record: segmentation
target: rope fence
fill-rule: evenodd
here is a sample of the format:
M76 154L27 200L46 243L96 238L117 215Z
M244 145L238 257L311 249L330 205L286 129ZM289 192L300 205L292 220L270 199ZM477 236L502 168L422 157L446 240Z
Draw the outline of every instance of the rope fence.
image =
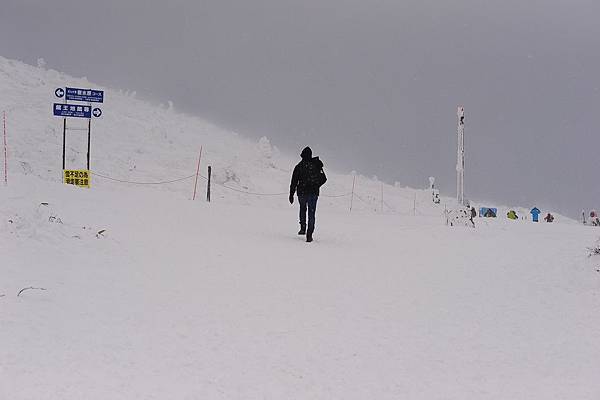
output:
M195 174L188 176L176 179L165 181L149 182L131 181L114 178L98 173L90 171L90 175L100 177L105 179L122 183L134 184L139 185L157 185L173 183L178 182L185 180L190 179L196 176Z
M196 174L191 175L180 178L170 180L149 182L133 181L115 178L96 172L90 172L91 175L105 179L122 183L141 185L158 185L174 183L182 181L196 177ZM234 188L218 182L214 182L216 185L232 191L249 195L260 196L287 196L289 192L269 193L263 193L247 191ZM343 194L339 194L333 195L321 194L322 197L339 198L352 195L352 193L347 193ZM198 173L198 177L208 181L208 178Z
M91 175L97 177L107 180L126 184L139 185L160 185L171 184L188 180L201 178L208 182L209 187L212 184L229 191L252 196L267 197L288 196L288 192L281 192L267 193L251 191L239 189L229 186L224 183L216 182L199 173L189 175L178 178L154 181L142 181L123 179L113 177L106 174L93 171L89 171ZM381 198L369 194L360 196L354 189L354 182L353 185L353 190L347 193L331 194L321 193L319 197L330 198L339 198L350 197L350 202L355 198L370 210L375 211L397 213L411 215L425 215L417 208L417 198L415 193L413 206L406 213L400 210L405 208L398 205L392 205L383 199L383 185L382 187ZM398 196L406 200L408 196L402 193L397 193ZM350 203L350 212L352 211L352 206ZM206 199L210 202L210 196Z

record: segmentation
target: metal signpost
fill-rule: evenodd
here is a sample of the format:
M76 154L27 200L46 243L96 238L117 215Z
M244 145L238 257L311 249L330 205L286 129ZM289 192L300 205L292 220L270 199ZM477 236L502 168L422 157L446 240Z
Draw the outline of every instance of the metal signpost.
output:
M76 185L82 187L89 187L90 181L90 154L91 132L91 123L92 117L99 118L102 114L102 110L98 107L92 107L92 103L103 103L104 97L104 91L100 90L67 87L65 88L57 88L55 91L55 96L62 99L64 96L64 103L53 103L53 114L54 116L63 118L63 148L62 159L63 179L64 183ZM65 156L66 146L67 118L83 118L88 120L87 170L66 170ZM67 103L72 102L86 103L88 104Z

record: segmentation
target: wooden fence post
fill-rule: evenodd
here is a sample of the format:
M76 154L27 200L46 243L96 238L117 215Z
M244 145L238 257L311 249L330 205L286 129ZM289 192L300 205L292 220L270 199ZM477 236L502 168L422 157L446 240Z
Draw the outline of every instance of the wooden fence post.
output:
M208 174L207 193L207 202L210 202L211 200L211 166L208 166Z
M351 197L350 208L350 212L352 211L353 201L354 196L355 180L356 176L354 174L353 177L353 181Z

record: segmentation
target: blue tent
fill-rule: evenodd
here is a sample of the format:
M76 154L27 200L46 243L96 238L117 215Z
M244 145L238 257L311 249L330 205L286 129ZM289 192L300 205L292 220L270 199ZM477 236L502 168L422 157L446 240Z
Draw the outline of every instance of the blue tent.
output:
M539 221L538 217L541 212L537 207L535 207L529 212L531 213L533 222L539 222Z
M482 217L490 217L495 218L497 215L497 208L495 208L481 207L479 211L479 216Z

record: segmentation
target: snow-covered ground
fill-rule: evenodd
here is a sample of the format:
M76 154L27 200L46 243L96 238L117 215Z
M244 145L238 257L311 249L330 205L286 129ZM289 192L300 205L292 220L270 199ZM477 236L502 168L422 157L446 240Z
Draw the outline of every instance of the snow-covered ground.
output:
M477 218L477 229L445 226L442 205L432 205L428 192L396 187L359 176L351 214L349 210L352 176L331 172L323 194L318 204L316 241L308 245L297 234L297 208L286 203L289 172L297 158L282 154L265 139L256 144L175 110L155 107L124 94L108 90L103 118L93 123L92 171L120 180L153 182L194 175L200 144L203 148L203 170L209 162L216 169L212 203L204 201L205 180L199 181L200 197L192 202L193 178L165 185L135 185L94 177L90 191L60 184L61 124L50 115L55 86L95 86L84 81L0 58L0 110L8 109L9 147L9 184L0 188L0 399L590 399L600 399L600 272L600 258L588 257L587 247L594 245L599 231L560 217L552 224ZM85 143L75 130L69 136L68 167L84 168ZM238 191L262 193L270 196L247 195ZM385 197L381 211L381 187Z

